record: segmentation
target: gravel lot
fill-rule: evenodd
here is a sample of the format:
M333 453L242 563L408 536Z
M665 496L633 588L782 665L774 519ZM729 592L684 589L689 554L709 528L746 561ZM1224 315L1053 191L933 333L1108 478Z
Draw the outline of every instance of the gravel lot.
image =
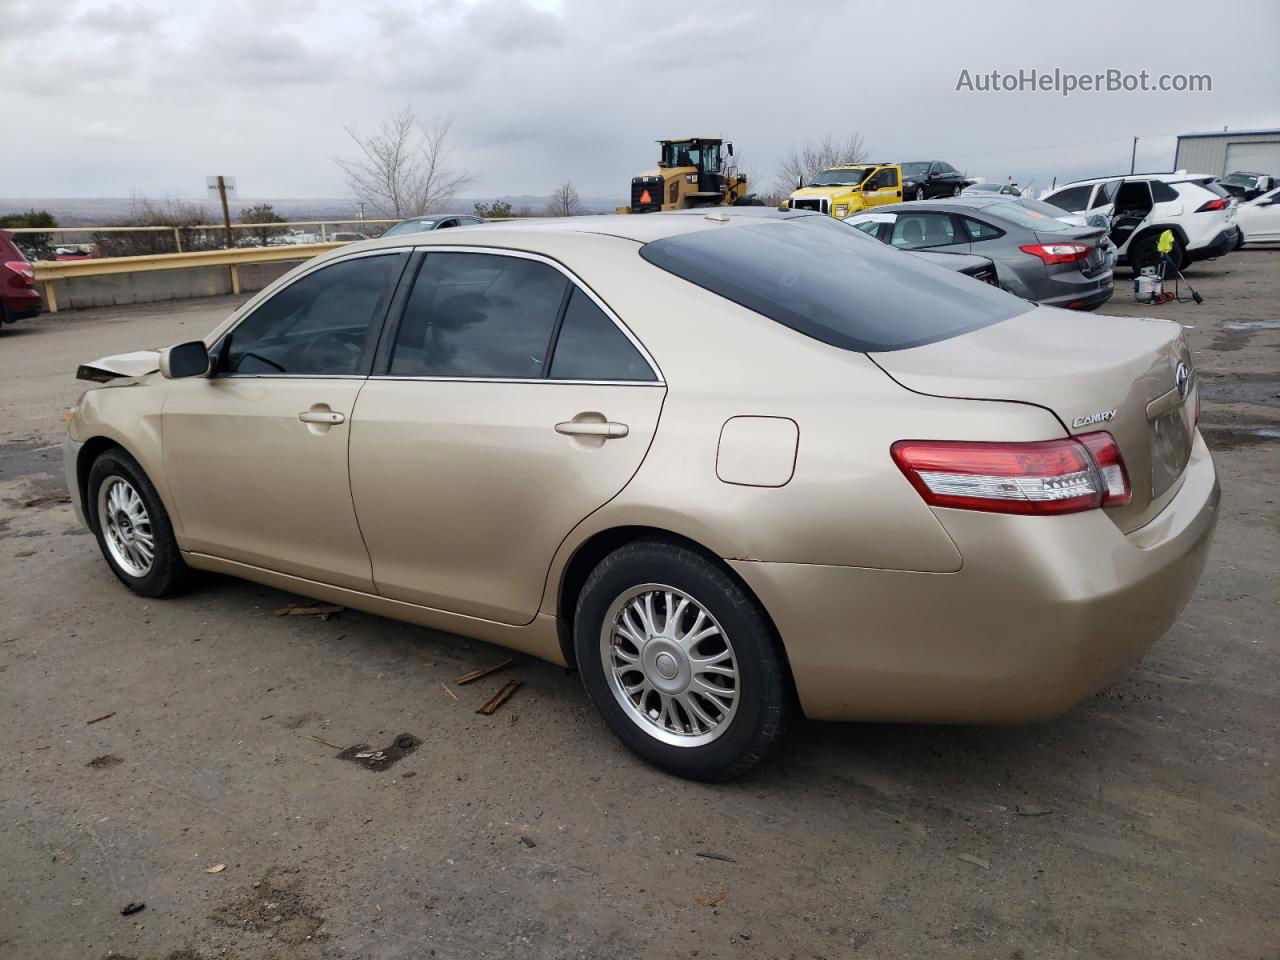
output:
M77 361L200 336L236 304L233 298L44 316L0 331L0 723L8 745L0 759L0 958L259 958L690 957L1275 958L1280 940L1280 665L1277 569L1280 426L1280 253L1244 251L1190 270L1204 305L1135 306L1125 281L1104 313L1155 314L1184 322L1205 384L1204 429L1221 473L1225 504L1214 553L1197 596L1165 639L1109 689L1053 723L1017 728L800 724L779 756L748 781L718 788L670 779L630 758L595 717L573 674L521 658L510 670L448 694L442 684L506 655L483 644L350 612L328 619L272 616L295 597L218 577L184 598L156 603L132 596L113 578L67 504L60 503L62 410L78 396ZM338 757L339 747L390 745L403 733L423 742L387 770L373 771ZM525 684L492 718L473 710L509 677Z

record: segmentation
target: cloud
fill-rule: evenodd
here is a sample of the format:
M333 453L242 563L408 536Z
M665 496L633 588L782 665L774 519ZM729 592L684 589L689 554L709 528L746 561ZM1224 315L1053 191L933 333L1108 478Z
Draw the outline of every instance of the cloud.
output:
M81 131L81 136L88 141L104 143L119 143L135 139L135 135L126 130L107 121L99 119L86 124Z

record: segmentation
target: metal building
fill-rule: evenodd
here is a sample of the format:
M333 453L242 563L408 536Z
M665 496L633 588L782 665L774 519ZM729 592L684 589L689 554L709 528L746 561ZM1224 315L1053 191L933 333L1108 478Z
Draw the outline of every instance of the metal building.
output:
M1237 171L1260 173L1280 177L1280 129L1189 133L1178 136L1174 168L1194 173L1208 174L1218 177Z

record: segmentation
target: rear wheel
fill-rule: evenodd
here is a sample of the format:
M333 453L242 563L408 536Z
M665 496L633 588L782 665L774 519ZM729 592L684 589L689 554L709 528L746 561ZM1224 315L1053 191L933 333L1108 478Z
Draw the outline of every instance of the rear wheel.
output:
M926 199L926 191L924 185L919 185L914 192L914 199L918 201Z
M791 683L778 640L758 603L719 566L686 546L660 541L637 541L606 557L588 577L577 603L574 627L577 661L588 695L619 739L642 758L673 774L698 780L721 781L740 776L762 761L783 735L795 708Z
M961 196L962 191L962 187L960 185L956 185L953 187L952 196L957 197Z
M160 597L178 593L190 583L191 571L182 559L167 513L153 485L136 461L123 450L113 449L101 454L91 467L87 485L86 510L104 557L115 575L133 591L143 596Z

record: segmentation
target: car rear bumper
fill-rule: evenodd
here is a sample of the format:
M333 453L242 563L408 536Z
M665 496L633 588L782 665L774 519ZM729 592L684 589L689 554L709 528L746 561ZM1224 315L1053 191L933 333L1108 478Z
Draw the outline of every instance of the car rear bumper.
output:
M1076 278L1065 280L1051 276L1042 282L1043 295L1032 298L1044 305L1073 309L1093 309L1108 301L1114 293L1114 274L1109 270L1097 277L1087 279L1082 273Z
M1206 245L1186 250L1186 262L1192 262L1219 257L1235 249L1240 244L1240 232L1239 227L1234 225L1221 231Z
M729 561L769 611L782 637L804 711L814 719L960 723L1018 723L1053 718L1105 685L1114 675L1135 661L1170 627L1191 596L1205 564L1218 515L1219 489L1212 459L1199 434L1178 494L1153 521L1126 535L1100 510L1060 517L1024 517L953 510L935 511L963 554L964 564L957 573L935 574L799 564Z
M34 289L20 289L16 290L5 290L3 294L6 318L13 320L29 318L37 315L43 310L43 299L39 291Z

